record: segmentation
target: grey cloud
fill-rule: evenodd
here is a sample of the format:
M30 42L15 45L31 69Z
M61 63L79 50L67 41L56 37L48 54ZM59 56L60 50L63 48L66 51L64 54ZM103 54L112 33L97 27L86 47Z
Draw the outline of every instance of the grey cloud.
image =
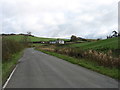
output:
M71 9L66 6L63 6L59 7L56 5L50 5L50 7L48 3L48 8L44 6L46 5L40 6L39 3L35 3L35 5L28 3L28 1L26 0L25 1L17 2L16 0L16 4L7 2L3 2L4 6L2 7L3 9L2 15L4 16L2 21L3 23L3 32L8 33L14 32L15 33L20 33L18 32L27 33L25 32L30 31L34 34L38 36L51 37L65 37L63 38L69 37L74 34L75 35L87 38L101 38L99 37L105 38L106 36L107 35L111 33L113 29L117 29L117 3L113 1L113 3L103 5L95 2L95 6L94 3L87 4L87 0L86 1L86 3L81 3L84 1L80 0L81 1L77 0L73 1L79 3L76 3L80 5L80 7L74 9L74 8ZM60 1L58 2L63 2L64 4L64 1ZM71 7L75 7L76 6L71 6ZM48 18L46 21L45 18ZM58 14L60 13L61 15ZM8 0L4 0L6 1ZM11 0L13 1L15 0Z

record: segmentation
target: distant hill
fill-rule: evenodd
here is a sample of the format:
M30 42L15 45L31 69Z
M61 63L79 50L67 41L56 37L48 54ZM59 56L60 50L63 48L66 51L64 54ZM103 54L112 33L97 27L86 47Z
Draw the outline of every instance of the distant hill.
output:
M47 41L54 40L58 40L55 38L46 38L33 36L31 35L32 36L28 36L31 42L42 41ZM22 41L20 40L24 39L24 35L3 35L4 38L13 39L18 41ZM63 39L61 40L65 40L65 41L70 39Z

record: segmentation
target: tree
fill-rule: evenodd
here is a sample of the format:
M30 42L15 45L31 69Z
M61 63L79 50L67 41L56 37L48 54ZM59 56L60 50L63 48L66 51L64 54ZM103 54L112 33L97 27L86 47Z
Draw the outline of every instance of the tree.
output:
M77 37L73 35L71 37L71 41L77 41Z
M118 32L118 37L120 37L120 32Z
M31 32L27 32L27 35L30 36L31 36Z
M118 35L117 31L114 30L112 33L113 33L113 37L117 37Z

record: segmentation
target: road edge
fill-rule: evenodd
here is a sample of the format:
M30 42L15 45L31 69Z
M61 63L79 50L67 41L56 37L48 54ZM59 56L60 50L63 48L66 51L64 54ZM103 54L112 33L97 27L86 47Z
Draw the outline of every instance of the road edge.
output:
M18 63L12 71L7 80L3 86L2 89L4 89L7 85L14 73L18 66Z

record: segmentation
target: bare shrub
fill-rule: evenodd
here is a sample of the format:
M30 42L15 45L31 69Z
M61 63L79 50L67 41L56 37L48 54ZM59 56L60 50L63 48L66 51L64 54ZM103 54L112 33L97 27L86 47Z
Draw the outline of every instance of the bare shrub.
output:
M45 47L43 48L42 49L58 53L66 55L77 58L85 58L85 60L89 60L95 62L96 62L100 65L107 67L117 67L117 69L119 65L120 67L120 55L119 58L113 57L112 56L112 51L110 50L111 51L107 51L109 52L105 54L105 53L100 52L93 50L83 50L79 48L64 47L47 47L47 50Z
M59 53L67 55L78 58L86 58L86 60L94 61L98 63L100 65L107 67L117 67L117 69L119 65L120 67L120 56L119 58L113 57L112 56L112 51L110 50L107 54L100 52L94 51L96 50L91 50L85 51L80 49L74 48L59 48L58 50L57 48L57 53Z
M116 67L120 66L120 58L117 58L110 56L112 52L113 51L109 51L108 54L103 53L90 50L85 52L84 51L84 56L88 56L86 57L84 57L93 61L95 61L99 64L103 66L110 67Z

